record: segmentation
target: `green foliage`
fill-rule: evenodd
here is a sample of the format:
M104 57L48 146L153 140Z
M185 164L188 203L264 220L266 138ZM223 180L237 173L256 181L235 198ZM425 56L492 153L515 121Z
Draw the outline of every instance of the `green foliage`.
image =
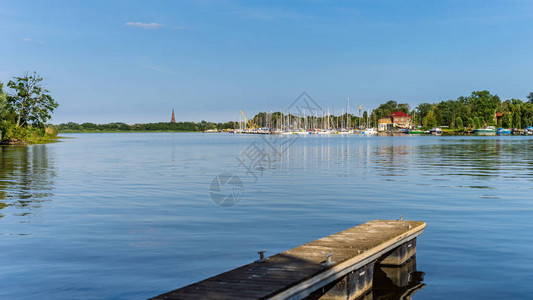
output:
M465 128L464 127L463 121L461 117L457 117L455 121L456 127L456 128L461 129Z
M61 132L146 132L150 131L163 132L198 132L210 129L216 129L220 130L227 129L233 129L237 124L236 122L216 123L202 121L198 123L192 122L182 122L172 123L168 122L150 123L129 125L125 123L118 122L105 124L86 123L80 124L72 122L60 124L56 128Z
M410 113L410 108L409 104L405 103L398 104L395 100L391 100L383 104L382 103L379 107L372 111L370 118L373 120L385 117L389 115L395 111L401 111L406 113Z
M400 103L399 105L398 103L397 110L400 111L401 111L407 114L409 114L410 110L410 107L408 103Z
M7 94L4 92L2 83L0 83L0 130L2 133L2 143L37 143L49 141L57 136L57 130L51 127L46 127L44 123L51 118L51 114L58 104L39 83L44 79L34 72L32 75L27 74L22 77L14 77L14 79L8 82L7 87L11 89L11 93Z
M7 100L7 95L3 90L3 83L0 82L0 119L3 120L8 111Z
M476 116L475 118L474 116L474 122L475 128L481 128L485 127L482 125L484 125L482 120L480 119L482 118L480 118Z
M58 107L58 103L49 95L47 94L49 91L43 88L40 83L44 79L35 72L32 74L26 74L22 77L14 77L14 81L12 80L8 82L8 87L12 89L15 92L7 98L10 106L16 114L16 119L15 124L17 128L31 124L35 126L43 126L51 117L51 113Z
M530 92L528 96L527 96L529 103L533 103L533 92Z
M58 131L52 127L33 127L29 126L23 127L9 126L4 133L3 140L5 141L9 141L13 143L26 143L31 144L47 142L56 138Z
M412 113L414 117L414 123L428 125L436 122L439 126L447 126L451 128L463 128L465 125L470 128L481 128L489 125L506 127L523 128L529 125L533 125L533 92L528 96L529 102L524 102L518 99L512 99L501 102L500 98L496 95L492 95L489 91L476 91L467 97L460 97L455 100L446 100L435 104L427 103L420 103ZM503 113L497 125L495 116L496 112ZM433 110L433 114L427 119L427 115ZM463 123L463 125L458 124L459 118Z
M422 103L418 105L415 110L416 114L414 114L416 118L416 124L420 125L424 122L423 121L427 115L433 108L435 105L436 104L426 103Z
M485 90L486 91L481 91L473 92L471 96L468 98L468 102L470 105L470 112L474 117L478 117L483 127L485 123L489 123L490 120L494 118L494 115L501 102L498 96L490 94L490 92Z
M426 127L436 127L437 125L437 120L435 112L435 110L432 110L424 117L423 122L423 126Z
M475 128L475 122L473 118L469 117L467 122L468 126L468 128L472 129Z
M502 122L501 126L507 128L512 127L512 114L508 113L506 113L501 119Z

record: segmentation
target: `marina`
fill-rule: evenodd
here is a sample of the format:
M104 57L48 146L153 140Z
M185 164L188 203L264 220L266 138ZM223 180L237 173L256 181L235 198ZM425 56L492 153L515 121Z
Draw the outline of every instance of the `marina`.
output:
M405 134L414 135L477 135L482 136L505 135L533 135L533 127L527 125L525 129L511 128L497 128L493 125L475 129L470 127L452 129L447 126L424 127L413 123L412 116L401 111L396 111L385 117L374 121L369 117L356 116L345 113L338 116L322 112L315 115L304 115L293 114L289 112L261 113L250 119L246 118L244 112L240 111L241 116L235 127L222 130L207 130L203 132L226 132L240 134L267 134L300 135L318 134L323 135L352 135L350 134L373 136L373 135L390 136ZM495 122L504 115L496 112L494 118ZM366 116L370 115L368 110ZM348 105L345 110L348 111Z

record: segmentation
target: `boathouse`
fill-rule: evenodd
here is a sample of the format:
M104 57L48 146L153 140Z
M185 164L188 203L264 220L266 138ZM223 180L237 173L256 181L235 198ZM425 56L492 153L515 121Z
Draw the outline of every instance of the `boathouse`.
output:
M394 129L398 129L411 128L411 123L412 117L408 114L401 111L396 111L384 118L378 119L378 131L389 131Z

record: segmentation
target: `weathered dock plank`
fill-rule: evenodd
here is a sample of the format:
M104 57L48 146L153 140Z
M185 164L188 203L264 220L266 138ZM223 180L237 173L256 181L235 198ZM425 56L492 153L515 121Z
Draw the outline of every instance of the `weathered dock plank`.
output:
M307 296L314 291L350 273L357 280L362 281L354 271L360 272L377 262L383 261L390 265L400 265L415 253L416 237L423 233L426 223L419 221L402 221L375 220L311 242L267 258L264 262L255 262L158 296L152 299L190 299L194 298L211 299L301 299ZM327 254L332 254L330 263L326 264ZM364 289L368 288L369 284L365 283Z

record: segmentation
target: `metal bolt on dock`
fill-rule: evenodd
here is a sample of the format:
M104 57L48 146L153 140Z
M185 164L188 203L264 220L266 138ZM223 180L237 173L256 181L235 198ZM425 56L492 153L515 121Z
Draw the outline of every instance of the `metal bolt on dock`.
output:
M264 256L264 253L267 251L264 250L256 252L259 254L260 258L260 259L256 261L258 262L265 262L266 260Z

